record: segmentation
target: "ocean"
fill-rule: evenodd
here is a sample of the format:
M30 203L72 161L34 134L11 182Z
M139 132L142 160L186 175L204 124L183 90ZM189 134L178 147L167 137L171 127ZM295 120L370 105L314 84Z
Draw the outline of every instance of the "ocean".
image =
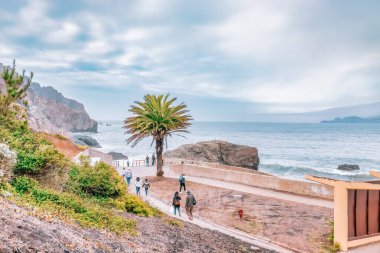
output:
M209 140L223 140L233 143L258 147L260 159L259 170L264 172L283 177L299 180L304 180L304 174L348 180L365 180L373 178L367 173L371 170L380 170L380 124L352 124L346 123L342 124L279 123L249 123L227 122L194 122L185 137L175 136L168 138L167 149L173 149L183 144ZM152 140L146 139L133 148L125 142L128 136L124 135L123 123L119 121L112 121L108 122L102 122L98 129L98 133L86 133L98 140L102 148L99 149L105 152L114 151L126 154L130 160L143 159L147 154L151 155L154 151L154 146L151 146ZM339 164L356 164L360 166L360 171L351 172L336 170Z

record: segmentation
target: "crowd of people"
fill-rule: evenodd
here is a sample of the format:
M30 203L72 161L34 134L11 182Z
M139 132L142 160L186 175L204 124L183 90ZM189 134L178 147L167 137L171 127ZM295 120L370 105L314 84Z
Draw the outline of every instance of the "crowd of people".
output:
M172 202L172 211L174 215L178 214L181 218L181 201L182 199L180 195L183 189L186 194L185 201L185 209L189 219L192 220L193 218L193 209L197 202L193 194L188 190L186 190L186 179L184 173L178 177L179 185L179 191L175 191ZM141 196L141 188L145 189L145 196L148 196L150 187L150 183L148 178L143 179L137 176L134 183L137 196ZM125 170L127 169L123 168L122 175L126 181L128 187L130 187L133 176L131 169ZM147 163L149 162L149 158L147 155Z

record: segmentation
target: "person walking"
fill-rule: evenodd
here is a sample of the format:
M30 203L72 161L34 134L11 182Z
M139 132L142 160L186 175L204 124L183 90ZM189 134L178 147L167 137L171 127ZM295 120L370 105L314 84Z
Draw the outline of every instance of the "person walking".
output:
M179 178L178 179L180 184L180 188L179 192L182 193L182 189L183 187L185 192L186 190L186 184L184 174L181 174Z
M136 190L136 195L139 196L140 196L141 182L140 177L137 177L135 182Z
M146 159L146 166L149 166L149 156L147 154Z
M148 191L150 187L150 184L147 178L146 178L142 186L143 187L144 187L146 195L147 196L148 195Z
M152 166L156 165L155 164L156 158L154 152L152 155Z
M128 185L129 187L133 174L132 176L132 172L131 169L128 169L128 170L125 175L126 175L127 186Z
M193 220L193 208L195 204L196 206L196 201L194 196L193 195L190 191L187 191L186 201L185 208L186 208L187 214L190 220Z
M176 215L176 211L178 211L179 216L181 217L180 208L180 203L181 197L179 195L178 190L174 195L172 204L174 208L174 215Z
M126 179L126 172L125 167L123 167L121 173L121 174L124 179L125 181Z

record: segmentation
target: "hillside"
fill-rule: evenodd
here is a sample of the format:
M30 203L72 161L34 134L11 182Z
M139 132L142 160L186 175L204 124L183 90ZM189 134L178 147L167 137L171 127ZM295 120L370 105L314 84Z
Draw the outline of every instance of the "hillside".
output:
M190 223L172 222L172 219L164 217L160 218L145 218L129 214L124 214L127 218L136 220L137 224L137 235L122 234L118 236L104 230L99 230L84 228L77 225L68 223L43 212L38 212L32 208L22 208L9 202L0 196L0 225L2 228L2 233L0 233L0 252L46 252L55 253L76 252L80 253L95 252L99 253L104 252L214 252L222 253L233 252L245 252L270 253L271 251L256 249L252 249L250 245L221 233L201 228Z

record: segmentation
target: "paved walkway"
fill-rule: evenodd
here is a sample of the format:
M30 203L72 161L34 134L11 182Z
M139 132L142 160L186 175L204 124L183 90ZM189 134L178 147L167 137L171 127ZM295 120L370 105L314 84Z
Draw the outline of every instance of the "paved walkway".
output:
M366 246L361 246L361 247L349 250L348 253L379 253L380 251L380 243L373 243L375 244L370 244Z
M312 205L330 208L333 208L333 201L317 198L308 197L300 195L293 194L255 187L240 184L217 180L206 178L197 177L193 177L189 176L186 180L193 182L227 189L231 190L235 190L256 195L280 199L299 203L303 204ZM139 177L151 176L155 176L155 167L148 167L143 166L143 167L131 167L134 177L141 176ZM173 178L177 178L179 175L172 174L166 166L164 169L166 177Z

